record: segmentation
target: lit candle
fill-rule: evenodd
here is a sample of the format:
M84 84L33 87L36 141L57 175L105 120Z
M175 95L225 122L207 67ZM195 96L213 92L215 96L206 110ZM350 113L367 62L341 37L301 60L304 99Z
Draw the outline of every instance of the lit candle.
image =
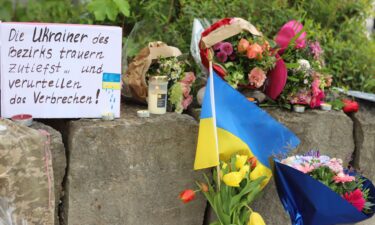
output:
M320 107L321 107L322 110L326 111L330 111L332 109L332 105L327 103L322 103Z
M19 114L14 116L13 117L12 115L11 120L19 124L27 126L31 126L33 121L32 116L33 115L27 114Z
M114 120L114 113L112 112L106 112L102 114L102 119L105 120Z
M293 109L295 112L302 113L305 111L305 106L301 105L293 105Z
M147 110L138 110L137 112L137 116L143 118L150 117L149 111Z
M0 125L0 134L5 134L7 130L7 127L4 125Z
M148 109L150 113L155 114L162 114L166 113L167 98L168 86L168 80L167 76L154 76L149 79L148 88Z

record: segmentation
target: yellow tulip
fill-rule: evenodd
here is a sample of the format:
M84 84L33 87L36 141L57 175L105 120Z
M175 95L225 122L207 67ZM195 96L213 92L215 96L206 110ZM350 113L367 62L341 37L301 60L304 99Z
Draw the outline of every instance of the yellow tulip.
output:
M260 186L261 186L261 190L262 189L267 185L269 181L272 176L272 172L267 168L261 164L258 164L253 171L251 171L250 175L250 179L253 180L255 180L259 178L259 177L266 176L266 177L262 182Z
M236 169L241 169L245 164L248 158L248 156L246 155L236 155L236 160L235 165Z
M247 173L250 169L250 166L248 165L246 165L242 167L239 172L242 174L243 178L245 177Z
M241 172L231 172L229 173L224 175L223 178L224 183L228 186L237 187L239 187L239 185L243 178L243 176Z
M256 212L252 212L249 219L248 225L266 225L262 217L259 213Z

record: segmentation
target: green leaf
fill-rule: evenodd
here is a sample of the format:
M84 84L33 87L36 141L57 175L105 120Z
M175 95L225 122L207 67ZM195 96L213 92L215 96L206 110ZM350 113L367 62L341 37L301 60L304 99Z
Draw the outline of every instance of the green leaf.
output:
M115 21L117 16L119 12L119 9L115 3L111 0L110 1L106 0L93 0L88 4L87 8L89 11L90 12L94 14L96 20L99 21L103 21L107 18L111 21Z
M287 79L291 81L298 82L299 82L299 79L291 76L288 76Z
M110 4L108 0L107 2L108 2L106 9L106 14L109 20L111 21L115 21L117 16L119 13L119 9L113 2L112 0Z
M88 11L94 14L96 20L100 21L104 21L106 17L106 2L103 0L94 0L90 2L87 7Z
M130 6L128 1L126 0L113 0L122 14L126 16L127 17L131 16L130 15Z
M12 11L13 13L12 2L7 0L4 2L5 1L0 1L1 4L2 2L0 9L0 20L9 21L13 20L12 19Z
M210 225L220 225L222 224L218 221L213 221L215 222L210 223Z

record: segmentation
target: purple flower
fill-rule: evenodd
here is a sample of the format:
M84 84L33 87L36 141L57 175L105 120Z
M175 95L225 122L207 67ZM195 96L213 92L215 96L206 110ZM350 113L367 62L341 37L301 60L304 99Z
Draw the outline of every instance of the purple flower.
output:
M319 150L315 151L317 150L311 150L309 151L303 155L306 156L310 156L318 158L320 157L320 151Z
M315 58L316 60L320 58L320 57L323 52L323 50L322 50L319 42L317 41L312 43L311 42L310 47L311 51L314 56L314 60Z
M228 57L227 58L227 54L221 51L217 53L216 56L219 62L223 63L226 62Z
M213 46L214 51L215 50L216 51L221 50L221 46L223 43L224 42L220 42L216 44Z
M234 61L236 58L236 56L233 52L229 57L231 61Z
M223 52L228 56L230 56L233 52L233 48L231 43L227 42L223 42L220 47L221 52Z

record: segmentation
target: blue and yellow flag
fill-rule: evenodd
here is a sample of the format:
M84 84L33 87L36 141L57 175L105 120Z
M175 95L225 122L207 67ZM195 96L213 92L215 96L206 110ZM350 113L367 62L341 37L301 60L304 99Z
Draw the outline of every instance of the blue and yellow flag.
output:
M199 132L194 169L202 169L217 166L220 160L228 160L232 154L236 153L254 156L258 159L257 170L263 175L270 177L271 173L268 158L275 154L285 153L289 150L295 148L300 142L298 138L287 128L278 122L255 104L251 102L219 77L213 72L213 81L207 83L203 102L199 128ZM217 153L216 143L219 147ZM215 136L217 133L217 143Z

